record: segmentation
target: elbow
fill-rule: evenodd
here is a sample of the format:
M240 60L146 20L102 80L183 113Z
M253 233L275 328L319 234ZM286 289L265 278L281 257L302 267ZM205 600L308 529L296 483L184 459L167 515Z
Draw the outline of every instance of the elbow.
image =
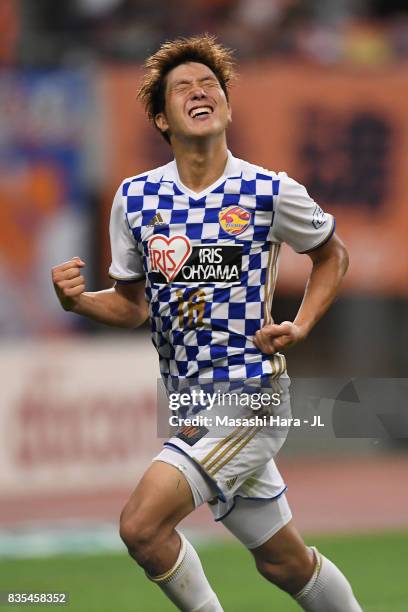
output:
M136 306L133 311L130 319L130 323L129 327L133 328L137 328L141 326L146 322L149 317L149 309L147 303L143 303Z
M137 326L139 327L140 326L146 323L146 322L149 318L149 309L147 308L143 308L139 313Z
M337 256L339 264L339 268L342 276L344 276L346 273L349 267L349 263L350 261L348 252L345 246L342 244L343 245L339 245L338 250Z
M347 249L341 239L335 234L328 243L318 249L310 254L314 266L326 265L327 263L338 275L341 279L347 272L349 265L349 257Z
M346 274L349 267L349 255L346 247L341 239L335 234L329 243L328 247L328 251L327 256L332 257L338 270L340 278Z

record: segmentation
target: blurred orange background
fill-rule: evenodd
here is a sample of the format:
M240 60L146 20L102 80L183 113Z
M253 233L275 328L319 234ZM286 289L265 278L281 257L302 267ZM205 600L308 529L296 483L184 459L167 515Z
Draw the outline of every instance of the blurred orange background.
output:
M0 7L0 366L2 381L0 401L0 527L76 518L116 520L118 508L158 448L155 406L158 367L147 327L127 332L108 329L62 311L56 299L49 274L52 266L79 254L86 262L87 288L94 290L110 286L107 270L110 260L108 224L112 197L122 179L171 160L171 149L149 124L136 97L143 60L168 38L207 31L218 36L220 41L236 50L239 77L232 90L233 123L229 132L229 146L235 155L277 171L284 171L305 185L313 198L337 218L337 230L349 248L351 265L339 297L305 343L287 352L291 377L406 378L408 334L408 208L405 195L408 172L408 10L398 0L326 0L172 0L2 0ZM407 438L393 439L386 435L380 439L334 439L289 441L282 452L283 462L294 460L288 470L301 492L302 466L324 482L333 527L352 529L353 516L346 515L345 488L358 492L364 477L367 509L377 506L377 473L401 475L407 464ZM293 318L302 298L310 261L284 248L273 311L276 322ZM388 479L390 510L378 512L371 528L393 521L403 526L404 490ZM322 465L331 466L338 456L348 457L335 479L322 475ZM302 498L298 502L302 527Z

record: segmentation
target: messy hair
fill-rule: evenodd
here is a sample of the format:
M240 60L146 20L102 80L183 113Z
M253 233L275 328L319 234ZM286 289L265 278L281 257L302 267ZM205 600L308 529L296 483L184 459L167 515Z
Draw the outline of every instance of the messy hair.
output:
M184 38L180 38L163 43L159 49L147 59L144 65L146 71L138 92L138 96L144 107L150 121L156 127L154 119L157 114L163 112L165 107L165 98L166 76L174 68L187 62L199 62L210 68L217 78L228 100L230 82L235 77L233 54L231 50L216 42L216 37L207 34ZM170 142L168 134L162 133L165 139Z

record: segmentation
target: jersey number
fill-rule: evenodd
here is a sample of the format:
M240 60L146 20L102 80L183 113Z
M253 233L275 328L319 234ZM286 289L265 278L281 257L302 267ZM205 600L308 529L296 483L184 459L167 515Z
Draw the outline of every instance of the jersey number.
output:
M178 298L178 316L180 328L184 328L185 311L187 308L187 327L191 329L199 327L203 325L203 321L205 309L205 291L198 289L190 293L187 300L184 299L184 292L182 289L178 289L176 293Z

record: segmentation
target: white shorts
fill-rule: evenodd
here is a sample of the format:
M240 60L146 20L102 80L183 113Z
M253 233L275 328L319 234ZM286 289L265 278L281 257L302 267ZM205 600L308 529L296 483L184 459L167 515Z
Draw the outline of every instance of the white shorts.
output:
M208 502L216 521L221 521L249 548L255 548L268 539L290 520L291 513L285 497L286 486L273 459L286 439L288 429L284 426L270 425L267 417L261 424L214 426L216 425L184 427L164 444L164 449L154 460L164 461L173 465L182 471L190 485L196 507ZM281 380L281 404L273 412L273 416L283 419L290 417L289 378L285 382ZM241 406L235 406L231 412L235 420L253 417L253 412ZM213 418L217 413L217 407L213 413ZM225 415L224 407L220 414Z

